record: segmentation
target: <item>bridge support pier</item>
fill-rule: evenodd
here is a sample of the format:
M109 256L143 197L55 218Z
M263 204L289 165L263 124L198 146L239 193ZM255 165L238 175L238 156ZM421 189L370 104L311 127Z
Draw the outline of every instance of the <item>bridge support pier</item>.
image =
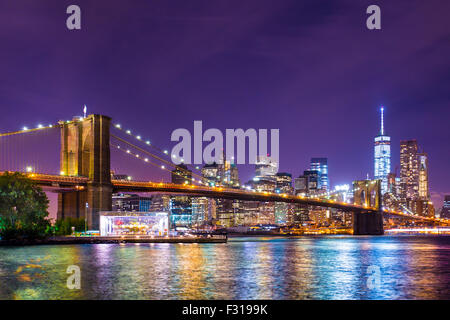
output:
M103 185L89 185L86 190L80 191L58 193L58 211L57 218L81 218L86 219L88 228L92 230L99 230L99 211L110 211L112 208L112 187Z
M383 214L380 212L354 212L353 215L353 235L384 235L383 222Z

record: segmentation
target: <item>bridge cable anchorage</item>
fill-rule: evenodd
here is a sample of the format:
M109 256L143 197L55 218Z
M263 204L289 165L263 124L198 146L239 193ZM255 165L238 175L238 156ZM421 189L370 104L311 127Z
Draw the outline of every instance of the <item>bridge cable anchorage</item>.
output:
M143 153L148 155L162 162L175 169L176 168L181 171L186 173L190 173L194 176L201 181L208 178L204 177L194 172L190 171L189 172L181 168L175 164L156 155L132 143L117 136L113 134L110 135L110 136L142 152ZM209 182L214 182L209 179ZM171 172L173 171L168 170Z
M179 173L175 172L173 172L169 169L156 163L152 162L147 158L143 158L139 156L139 154L131 152L131 151L120 147L120 145L114 145L112 146L119 150L120 150L125 153L146 163L146 164L150 164L154 166L159 168L159 169L167 171L167 172L175 174L186 179L186 177ZM201 180L198 181L194 179L191 179L191 183L194 182L196 182L201 185L202 184L203 184Z
M137 140L141 142L146 144L149 147L153 149L166 156L170 157L167 150L165 148L164 150L155 145L150 142L150 140L143 139L140 135L134 136L131 131L132 130L124 130L120 124L114 124L113 127L118 130L125 133L126 134L133 137ZM193 170L199 171L199 168L195 166L192 166L191 171L195 171Z

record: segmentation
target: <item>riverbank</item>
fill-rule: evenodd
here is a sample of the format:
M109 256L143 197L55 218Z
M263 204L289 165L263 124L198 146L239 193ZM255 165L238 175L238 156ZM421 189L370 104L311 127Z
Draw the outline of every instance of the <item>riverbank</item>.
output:
M74 237L68 236L56 237L52 237L44 239L38 239L30 240L26 239L14 240L0 240L0 246L16 246L39 245L57 245L80 244L103 244L126 243L227 243L227 236L217 235L210 237L185 237L181 236L177 237L161 237L139 236L111 236L103 237L99 236L85 237Z

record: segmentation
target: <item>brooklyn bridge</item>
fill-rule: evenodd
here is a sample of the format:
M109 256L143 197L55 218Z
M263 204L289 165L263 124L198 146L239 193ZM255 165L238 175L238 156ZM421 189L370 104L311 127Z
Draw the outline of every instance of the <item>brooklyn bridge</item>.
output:
M36 128L0 134L0 145L3 158L0 174L9 171L22 172L45 189L58 193L58 215L79 217L81 212L86 215L87 225L92 229L99 229L99 212L112 210L112 193L123 192L182 194L194 197L202 197L267 202L280 202L336 209L341 211L353 213L353 234L358 235L365 234L372 235L383 234L383 218L390 217L414 221L433 226L450 226L450 220L421 216L406 212L394 211L383 207L379 180L367 180L355 181L353 187L354 203L341 202L324 197L314 196L301 196L282 193L260 192L242 187L210 186L202 181L201 177L184 184L177 184L160 181L147 181L138 177L131 180L114 178L111 174L111 148L116 149L155 168L168 171L175 166L170 159L168 152L157 148L139 136L132 136L130 131L123 132L132 139L121 138L114 130L123 131L119 124L112 125L111 118L103 115L93 114L83 117L76 117L72 120L59 122L53 125L44 126L40 125ZM25 165L21 156L22 152L14 139L18 136L25 140L38 132L58 130L60 136L59 165L59 174L38 171ZM46 154L34 154L34 163L45 162ZM143 156L120 146L132 147L139 151ZM134 140L140 140L142 146L136 145ZM161 152L157 156L155 149ZM35 164L35 168L41 167Z

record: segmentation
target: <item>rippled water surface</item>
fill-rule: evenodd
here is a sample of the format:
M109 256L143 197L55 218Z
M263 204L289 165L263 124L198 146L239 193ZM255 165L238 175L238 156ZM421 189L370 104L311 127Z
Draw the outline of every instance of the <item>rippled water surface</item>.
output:
M226 244L112 244L48 246L0 247L0 299L450 299L450 236L378 236L372 237L324 236L320 237L282 238L233 238ZM67 289L67 268L71 265L79 266L81 273L81 290L71 290Z

